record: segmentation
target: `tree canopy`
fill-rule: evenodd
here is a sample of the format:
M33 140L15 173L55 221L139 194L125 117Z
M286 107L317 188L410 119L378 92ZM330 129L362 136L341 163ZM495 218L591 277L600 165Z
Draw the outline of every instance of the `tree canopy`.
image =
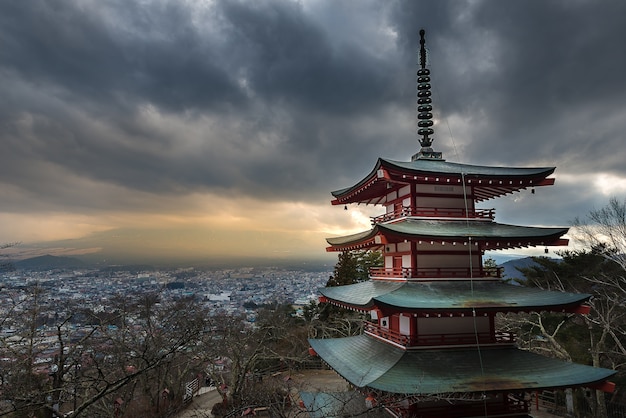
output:
M329 279L326 285L328 287L341 286L365 281L369 280L369 272L371 267L381 267L383 264L383 257L381 252L377 251L344 251L338 255L338 261L334 268L333 274Z

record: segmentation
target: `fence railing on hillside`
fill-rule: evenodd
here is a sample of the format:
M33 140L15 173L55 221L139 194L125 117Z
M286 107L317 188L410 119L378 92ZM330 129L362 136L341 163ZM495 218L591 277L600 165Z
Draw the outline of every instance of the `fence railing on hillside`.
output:
M619 404L613 403L607 403L607 414L609 418L626 418L626 405Z
M545 390L536 394L533 402L532 409L538 409L546 411L553 415L560 417L569 417L565 401L565 394L561 391L549 391ZM593 413L592 408L594 394L590 391L587 396L575 396L576 410L576 417L586 417ZM626 405L610 402L606 402L607 418L626 418Z
M193 397L198 391L200 387L199 379L197 378L185 383L185 392L183 398L183 403L185 403L190 402L193 398Z

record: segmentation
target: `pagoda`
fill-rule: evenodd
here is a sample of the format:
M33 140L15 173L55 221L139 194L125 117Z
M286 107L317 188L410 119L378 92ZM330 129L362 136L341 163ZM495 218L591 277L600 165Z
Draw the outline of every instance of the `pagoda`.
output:
M426 67L425 39L422 29L418 79L418 132L421 148L408 163L379 158L371 172L353 186L333 192L332 205L364 204L381 205L385 213L372 218L372 229L360 233L327 239L329 251L377 250L383 253L384 267L371 269L369 280L348 285L322 288L320 301L362 312L366 318L362 335L342 338L310 339L311 351L367 397L369 402L385 407L391 415L401 417L527 417L532 407L523 395L541 390L583 387L611 391L614 385L606 380L616 371L560 361L516 348L515 335L496 329L496 315L500 313L545 312L588 313L590 295L552 291L508 284L501 278L501 269L484 266L482 258L485 251L529 247L565 246L569 241L563 237L569 229L511 225L495 222L495 209L477 208L478 203L526 189L554 185L554 167L515 168L471 165L449 162L432 149L433 135L430 71Z

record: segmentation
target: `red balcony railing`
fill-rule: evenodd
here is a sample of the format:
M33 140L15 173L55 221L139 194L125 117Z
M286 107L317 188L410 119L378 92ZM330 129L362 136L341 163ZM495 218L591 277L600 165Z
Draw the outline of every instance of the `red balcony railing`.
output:
M389 268L375 267L370 269L370 278L411 279L446 278L502 278L503 267L485 268L474 268L474 269L459 267L460 268L448 267L426 268Z
M472 209L466 210L463 208L438 208L420 207L414 208L404 207L388 213L374 217L371 217L372 224L389 221L403 217L415 216L418 217L432 217L455 218L488 219L493 220L495 217L495 209Z
M365 322L365 332L379 337L405 347L433 346L452 345L494 344L514 344L516 337L515 333L503 332L496 332L493 336L490 332L468 333L432 334L425 335L409 336L400 333L380 326L371 322Z
M403 346L407 347L411 345L411 341L409 337L398 332L385 328L381 327L377 324L369 322L365 322L365 326L364 328L365 332L374 335Z

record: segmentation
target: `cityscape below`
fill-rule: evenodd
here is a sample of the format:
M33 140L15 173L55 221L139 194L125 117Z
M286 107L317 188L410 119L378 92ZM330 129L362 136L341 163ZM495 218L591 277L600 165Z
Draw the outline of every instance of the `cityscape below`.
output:
M1 299L8 296L10 289L21 288L36 285L45 289L49 315L60 315L59 308L65 301L89 307L95 311L102 310L117 296L124 295L159 293L162 299L191 297L200 305L209 308L214 315L244 313L250 322L255 320L255 306L280 304L305 305L317 299L317 289L325 285L332 271L324 266L310 266L306 269L287 269L283 267L237 267L217 269L181 268L163 269L146 266L109 266L101 268L69 266L46 269L24 269L19 267L0 276L0 306L10 306ZM49 262L56 261L66 263L72 262L70 258L44 257Z

